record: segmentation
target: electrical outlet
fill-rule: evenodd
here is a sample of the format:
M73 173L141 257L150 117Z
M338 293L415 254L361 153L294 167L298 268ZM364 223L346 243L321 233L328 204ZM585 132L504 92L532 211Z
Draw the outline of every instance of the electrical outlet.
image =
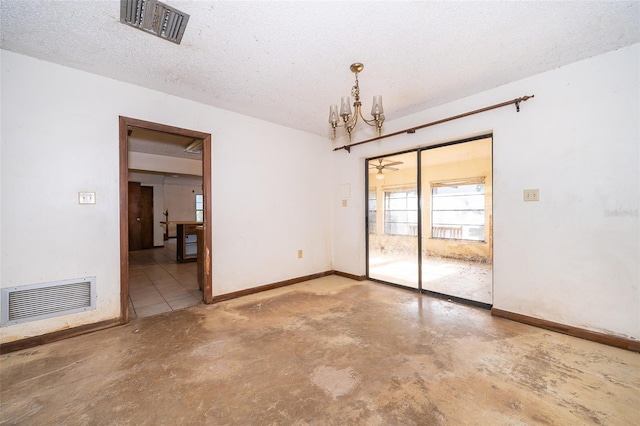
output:
M95 192L79 192L78 195L78 200L79 204L95 204L96 202L96 196Z
M303 250L298 250L298 257L299 259L303 257Z
M539 201L539 189L525 189L524 192L524 201Z

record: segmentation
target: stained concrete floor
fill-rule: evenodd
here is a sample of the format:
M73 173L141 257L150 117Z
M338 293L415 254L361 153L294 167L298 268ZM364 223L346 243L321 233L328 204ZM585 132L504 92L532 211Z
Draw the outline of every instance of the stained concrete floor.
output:
M1 356L0 361L1 424L171 425L186 424L243 425L457 425L586 424L637 425L640 421L640 354L554 333L491 316L489 312L370 282L358 282L335 276L331 276L214 305L202 305L136 320L127 325Z
M492 265L487 263L462 260L431 256L424 256L422 266L422 286L426 290L492 305L493 301L492 288ZM369 261L369 276L375 279L412 288L418 288L418 263L416 257L385 255L372 252Z

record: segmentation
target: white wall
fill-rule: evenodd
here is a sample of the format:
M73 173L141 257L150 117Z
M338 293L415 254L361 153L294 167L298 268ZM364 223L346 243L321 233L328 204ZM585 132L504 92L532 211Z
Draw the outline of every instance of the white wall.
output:
M202 161L198 160L170 157L152 154L136 152L128 152L129 169L163 172L166 172L198 176L202 176Z
M634 45L407 117L385 123L386 133L533 93L537 97L523 104L520 114L509 107L355 148L351 153L330 151L325 139L222 110L5 51L0 54L2 102L0 111L1 285L5 287L95 275L98 283L98 310L0 329L2 343L119 316L119 286L118 115L122 115L212 133L213 265L214 295L222 294L331 269L357 274L365 274L364 157L494 131L494 307L593 330L640 339L639 233L639 45ZM96 191L96 205L77 205L77 191ZM540 188L541 202L523 203L522 189ZM348 184L348 207L340 206ZM297 259L297 249L304 249L304 259Z
M95 275L97 279L97 310L2 328L0 340L4 342L113 318L119 315L120 291L119 268L119 231L118 116L123 115L212 134L213 286L215 295L248 288L331 269L331 220L330 205L331 183L326 173L331 157L326 139L164 94L1 50L2 107L1 112L1 222L2 286L6 287ZM96 191L96 205L78 205L77 191ZM297 249L304 249L304 259L297 259Z
M2 212L4 209L3 205L2 190L2 172L1 174L2 161L1 163L3 149L2 149L4 138L0 138L0 225L2 224ZM3 80L0 73L0 136L2 135L2 131L3 127L2 122L2 113L4 100L2 86L3 88ZM2 230L2 226L0 226L0 287L3 281L2 276L2 265L4 257L2 253L2 243L3 239ZM0 54L0 72L3 70L2 63L3 65L3 55Z
M563 67L404 118L386 122L384 131L388 133L534 93L535 98L522 104L520 114L511 106L425 129L353 148L351 154L343 151L333 153L334 195L333 201L334 229L334 269L359 275L365 273L364 244L364 158L417 146L424 146L494 130L494 304L496 308L605 333L640 339L640 229L639 225L640 45L632 46ZM351 184L351 202L348 208L341 207L338 192L341 184ZM523 189L540 188L540 202L523 202ZM355 135L354 142L366 138ZM333 145L340 146L346 141L340 140Z
M169 222L184 221L196 221L195 196L203 193L203 189L202 184L196 185L165 184L163 188L164 194L164 210L169 212ZM177 237L177 225L171 224L168 229L170 237Z
M169 211L169 217L170 221L196 221L195 204L195 195L203 193L201 185L175 185L165 184L164 189L165 209Z

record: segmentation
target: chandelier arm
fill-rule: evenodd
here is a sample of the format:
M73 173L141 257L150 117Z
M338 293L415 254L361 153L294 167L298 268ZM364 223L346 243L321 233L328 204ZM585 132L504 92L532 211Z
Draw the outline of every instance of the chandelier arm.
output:
M381 121L379 120L374 119L368 120L361 116L362 120L367 124L371 126L377 126L378 121Z
M356 125L358 121L359 116L362 117L361 108L361 106L359 102L354 102L354 111L352 115L345 120L344 119L345 126L344 126L350 134Z
M366 119L361 115L362 120L369 126L375 127L379 137L380 136L381 136L382 127L385 119L384 115L382 114L376 116L375 115L373 119L369 120Z
M360 107L358 111L360 116L365 123L371 126L377 125L374 123L376 122L375 118L371 120L367 120L362 113L362 109ZM373 123L375 124L372 124Z

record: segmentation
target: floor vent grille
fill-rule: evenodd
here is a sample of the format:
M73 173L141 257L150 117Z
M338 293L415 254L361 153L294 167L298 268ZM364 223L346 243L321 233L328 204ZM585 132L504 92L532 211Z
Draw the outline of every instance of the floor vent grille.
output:
M95 309L96 305L96 280L94 276L85 278L5 288L2 289L2 309L1 326L12 325Z
M180 45L180 43L190 16L157 0L121 0L121 14L120 21L124 23Z

